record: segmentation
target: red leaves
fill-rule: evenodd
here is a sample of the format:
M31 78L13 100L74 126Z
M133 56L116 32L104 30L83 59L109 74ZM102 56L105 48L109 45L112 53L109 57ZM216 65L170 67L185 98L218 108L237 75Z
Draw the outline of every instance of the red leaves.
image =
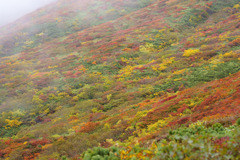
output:
M185 123L189 122L190 118L191 117L184 117L182 118L176 122L181 125L181 124L185 124Z
M160 103L164 103L165 102L173 99L177 97L177 95L175 95L170 97L169 97L161 101Z
M219 138L215 140L214 141L215 144L219 146L223 146L225 142L226 142L231 138L229 137L222 137L220 138ZM225 145L227 145L226 143Z
M49 96L43 94L39 95L39 98L44 101L45 101L49 98L47 97Z
M210 8L213 4L213 1L206 3Z
M76 116L72 116L67 120L70 121L77 120L79 118Z
M229 46L239 46L240 44L240 38L238 38L236 39L231 42L229 42Z
M194 47L194 44L189 41L187 41L184 45L185 48L189 48Z
M51 141L45 138L44 138L40 140L33 140L29 142L32 146L37 147L39 145L43 145L51 143Z
M177 108L177 113L181 113L188 108L188 106L184 104L183 107L182 107L178 109Z
M143 71L147 68L145 67L135 67L134 70L140 70L141 72L145 72Z
M84 126L83 125L79 131L77 131L75 132L88 133L92 131L96 129L95 128L101 123L97 122L98 123L92 122L87 122Z

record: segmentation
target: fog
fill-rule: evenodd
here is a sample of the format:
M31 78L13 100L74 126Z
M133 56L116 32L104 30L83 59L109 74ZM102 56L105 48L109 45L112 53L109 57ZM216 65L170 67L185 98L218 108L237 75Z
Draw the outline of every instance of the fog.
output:
M9 23L14 21L23 16L41 7L57 0L0 0L0 26L2 26Z

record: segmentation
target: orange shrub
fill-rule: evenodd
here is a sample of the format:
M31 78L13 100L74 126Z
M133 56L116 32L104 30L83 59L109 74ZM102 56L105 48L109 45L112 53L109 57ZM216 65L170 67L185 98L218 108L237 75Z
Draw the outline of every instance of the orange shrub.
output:
M240 38L238 38L236 39L231 42L229 42L229 46L239 46L240 44Z
M80 130L76 132L78 132L87 133L93 131L99 124L99 122L95 123L96 122L88 122L83 126L82 126Z

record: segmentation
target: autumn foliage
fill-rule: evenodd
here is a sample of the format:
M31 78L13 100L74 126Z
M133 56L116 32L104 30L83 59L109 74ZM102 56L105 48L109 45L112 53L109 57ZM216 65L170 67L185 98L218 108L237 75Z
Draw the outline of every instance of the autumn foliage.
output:
M127 0L60 0L50 5L40 9L5 27L0 27L0 151L0 159L87 159L172 159L197 159L201 157L205 159L239 159L240 89L240 63L239 0L208 0L204 1L192 0Z

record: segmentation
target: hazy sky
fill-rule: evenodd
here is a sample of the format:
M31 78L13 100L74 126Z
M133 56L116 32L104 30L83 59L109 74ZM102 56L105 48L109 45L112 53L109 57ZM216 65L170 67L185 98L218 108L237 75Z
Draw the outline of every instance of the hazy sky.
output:
M0 0L0 26L11 22L21 17L26 14L31 12L47 4L58 0Z

